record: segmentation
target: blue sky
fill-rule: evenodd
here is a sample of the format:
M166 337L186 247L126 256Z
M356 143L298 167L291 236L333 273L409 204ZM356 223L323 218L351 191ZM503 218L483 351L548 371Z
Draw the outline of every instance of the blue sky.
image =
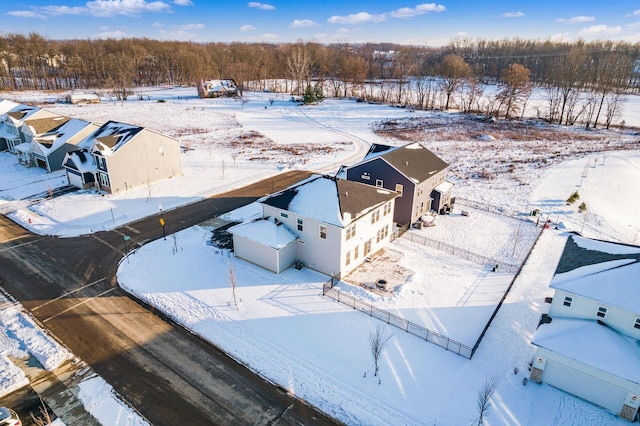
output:
M0 0L0 28L2 33L38 33L50 39L143 37L164 40L190 40L198 42L291 42L298 40L331 43L389 42L416 45L441 46L456 38L471 38L498 39L519 37L524 39L585 40L607 39L640 42L640 2L627 0L600 1L526 0L445 0L433 3L424 3L408 0L337 1L333 0L311 1L306 0L257 2L202 0L28 0L14 1Z

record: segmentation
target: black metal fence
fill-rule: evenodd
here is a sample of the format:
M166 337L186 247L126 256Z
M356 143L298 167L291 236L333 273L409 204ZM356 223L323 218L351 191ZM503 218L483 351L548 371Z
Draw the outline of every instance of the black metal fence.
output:
M376 318L424 340L435 344L466 358L471 359L473 353L473 349L463 344L424 327L402 318L389 312L357 299L353 296L344 293L333 287L335 280L333 279L323 285L323 295L332 298L338 302L357 310L368 314L372 317Z
M490 258L440 241L429 238L421 234L413 232L408 232L403 235L404 238L416 243L439 250L481 265L486 265L493 266L497 264L499 265L499 269L508 273L515 273L521 265L516 264L506 263L499 261L494 258Z

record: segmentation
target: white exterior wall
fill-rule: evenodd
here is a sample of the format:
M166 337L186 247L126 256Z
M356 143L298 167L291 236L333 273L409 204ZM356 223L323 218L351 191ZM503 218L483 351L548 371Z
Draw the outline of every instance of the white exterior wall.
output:
M233 242L234 252L236 256L262 267L273 272L277 272L276 250L245 238L234 234L233 237Z
M118 193L136 187L143 186L147 184L182 175L182 168L180 146L178 140L144 129L130 141L122 146L112 155L104 157L106 161L111 193Z
M349 227L343 229L341 251L341 270L343 276L354 270L365 261L366 257L373 254L385 246L389 243L391 234L394 230L394 224L393 220L395 203L393 200L389 201L390 209L388 214L384 216L384 203L360 218L355 222L348 226L356 225L356 235L348 240L346 238L346 231ZM385 237L378 242L377 239L377 234L379 230L386 227ZM365 245L367 241L371 241L371 251L365 255ZM380 219L373 224L371 223L372 217L378 210ZM354 250L357 245L358 249L358 258L354 260ZM347 266L346 259L347 252L349 252L351 261Z
M640 385L623 379L587 365L564 357L538 346L533 362L533 367L543 371L542 378L543 382L610 410L619 415L627 398L634 396L640 397Z
M640 317L638 314L577 295L560 290L556 290L551 305L549 314L552 318L556 316L560 317L584 319L601 320L614 329L633 338L640 340L640 330L634 327L636 319ZM599 306L608 309L605 318L597 316ZM572 298L571 307L564 306L564 301L567 296Z
M267 205L263 205L263 217L273 217L280 221L295 235L300 238L296 243L297 259L305 266L325 274L339 278L344 276L361 264L366 257L374 253L386 245L390 240L390 236L393 231L393 208L394 204L393 200L389 202L389 212L384 216L384 203L350 224L356 226L356 233L354 237L346 239L346 228L328 224ZM387 231L384 238L377 242L377 234L378 230L386 227ZM320 226L326 227L327 231L326 240L320 237ZM371 241L371 251L365 255L364 248L366 241ZM371 219L376 210L379 210L379 220L372 224ZM358 245L359 257L354 259L354 249ZM346 252L350 252L350 264L346 264ZM302 231L298 230L298 219L302 219Z
M296 243L297 259L305 266L328 275L335 275L340 273L340 244L342 236L341 232L342 228L332 225L327 224L267 205L263 205L263 217L271 216L284 224L287 228L290 231L300 239ZM326 239L320 238L320 226L326 226L327 230L327 235ZM303 230L299 232L297 220L299 218L303 220ZM283 213L289 217L284 217Z

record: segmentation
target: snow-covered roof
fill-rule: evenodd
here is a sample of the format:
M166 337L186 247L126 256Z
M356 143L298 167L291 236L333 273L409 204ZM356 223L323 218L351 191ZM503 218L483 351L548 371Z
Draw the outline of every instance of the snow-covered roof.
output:
M433 189L441 193L445 193L449 191L450 191L454 184L448 181L444 181L442 182Z
M279 222L272 218L262 218L257 220L239 224L229 228L228 231L231 233L276 249L282 248L295 241L298 238L293 234L284 226Z
M590 240L573 234L568 238L550 287L599 301L608 305L622 308L635 313L640 313L640 296L638 292L640 288L640 247L595 240Z
M38 112L42 110L41 108L33 106L21 104L17 104L17 105L6 113L7 115L15 124L20 125L26 120L33 116Z
M134 138L137 134L143 130L143 127L113 121L109 121L104 124L88 137L78 143L79 147L85 148L105 156L111 155L115 152L122 146Z
M9 111L19 105L19 104L13 101L6 99L0 99L0 114L3 114Z
M203 82L204 89L208 92L220 92L230 90L228 89L236 90L236 84L234 80L209 80Z
M565 357L591 366L624 379L640 384L640 347L637 341L593 320L562 318L554 318L551 322L540 326L534 335L533 344Z
M447 168L448 164L418 142L414 142L400 147L395 147L379 144L372 144L368 152L361 163L369 161L379 157L388 163L409 179L416 183L423 182L435 174Z
M0 136L1 138L10 139L14 139L18 138L18 136L10 132L7 128L4 122L5 121L1 122L0 123Z
M395 198L398 194L394 192L359 183L327 176L314 175L284 190L260 200L261 203L289 211L298 215L339 227L345 227L378 205Z
M31 148L31 144L26 142L25 143L17 144L19 145L15 146L15 150L24 153L28 153L32 151Z
M76 170L81 173L86 173L95 172L97 168L94 157L89 152L82 150L67 153L63 165L64 167Z
M25 120L25 124L27 128L29 128L30 132L35 136L50 134L54 132L71 119L70 117L60 116L55 116L51 117L30 119Z
M72 118L67 120L61 125L56 128L52 129L46 133L40 134L36 136L36 142L39 144L43 154L47 155L65 144L77 144L80 140L78 135L88 127L97 128L97 125L86 121L74 118ZM33 121L41 121L39 120L30 120L27 124L31 123Z

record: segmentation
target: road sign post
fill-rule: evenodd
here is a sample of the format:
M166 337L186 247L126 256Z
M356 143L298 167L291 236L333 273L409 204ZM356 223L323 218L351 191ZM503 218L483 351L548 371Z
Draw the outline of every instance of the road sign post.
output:
M123 235L123 239L124 245L125 256L127 260L127 263L129 263L127 247L127 241L130 240L130 236L126 235Z

